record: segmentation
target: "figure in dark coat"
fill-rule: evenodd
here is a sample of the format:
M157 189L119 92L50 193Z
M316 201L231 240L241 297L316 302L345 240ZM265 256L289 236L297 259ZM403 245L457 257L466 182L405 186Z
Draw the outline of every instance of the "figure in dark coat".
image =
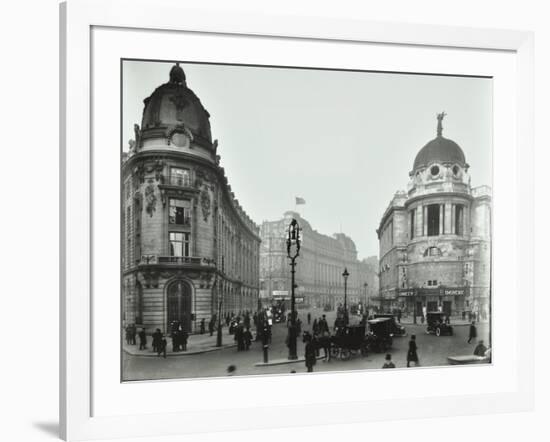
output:
M419 362L419 359L417 353L416 335L411 335L411 339L409 342L409 347L407 355L407 367L410 367L410 362L415 362L415 366L417 366Z
M315 347L312 341L311 335L308 335L303 338L306 342L305 351L305 364L307 368L307 372L313 372L313 367L316 363L316 358Z
M216 319L214 315L209 322L208 327L210 337L211 336L213 336L214 329L215 327L215 323Z
M146 349L146 343L147 339L145 329L143 327L139 333L139 337L140 345L139 349L142 350Z
M474 355L484 357L487 350L487 348L484 344L484 340L480 340L474 351Z
M206 325L205 322L205 318L202 318L200 322L200 334L204 334L205 333L205 329Z
M475 325L475 321L472 321L469 328L469 337L467 342L470 343L473 338L474 340L477 336L477 330Z
M249 351L253 337L251 332L249 328L247 327L243 337L244 338L244 342L245 350Z
M308 312L307 317L307 322L309 326L311 323L311 314L312 313Z
M159 344L157 348L157 357L160 357L161 353L163 356L163 358L166 358L166 353L167 341L165 337L161 335L161 339Z
M163 336L160 330L160 329L157 328L155 332L152 335L152 344L153 352L157 352L161 344L162 338Z

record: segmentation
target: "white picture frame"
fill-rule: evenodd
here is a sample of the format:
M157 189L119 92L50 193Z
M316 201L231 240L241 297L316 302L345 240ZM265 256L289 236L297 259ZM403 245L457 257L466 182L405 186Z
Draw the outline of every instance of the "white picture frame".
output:
M217 13L188 9L174 1L71 0L61 4L61 64L60 245L60 435L66 440L167 435L171 434L273 427L272 414L277 413L277 422L290 426L303 426L306 415L308 425L359 422L374 420L444 416L466 414L532 410L534 385L533 376L534 357L533 338L534 263L533 100L533 35L529 32L478 29L306 17L246 14L227 11ZM149 409L140 412L98 412L94 393L103 380L93 369L93 357L99 357L99 350L94 344L92 241L92 196L95 190L92 178L93 130L92 113L92 77L93 29L127 29L133 32L164 31L223 36L288 39L292 41L315 41L346 45L376 44L380 47L405 46L420 50L440 49L510 53L517 68L513 76L515 92L513 153L508 158L511 176L507 194L515 210L510 211L510 254L517 257L509 271L509 297L515 302L514 335L509 342L514 351L508 374L502 377L501 385L476 394L438 394L450 405L443 407L429 395L419 394L371 399L344 397L328 402L298 400L291 403L240 404L236 407L218 406L193 410ZM256 389L275 381L257 378L238 380L244 389ZM449 374L440 368L431 368L439 380ZM147 385L148 390L159 389L164 383L154 383ZM240 417L244 406L248 418L245 423ZM122 392L112 390L113 401ZM113 370L118 371L118 361L113 361ZM120 105L116 96L112 106ZM138 418L146 411L147 419ZM498 359L490 369L499 365Z

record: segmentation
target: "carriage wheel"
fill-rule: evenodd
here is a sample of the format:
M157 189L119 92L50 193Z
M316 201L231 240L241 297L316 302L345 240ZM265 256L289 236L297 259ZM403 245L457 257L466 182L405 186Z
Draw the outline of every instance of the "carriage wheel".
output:
M368 350L366 345L362 346L360 350L361 350L361 356L363 357L367 357L368 355Z
M339 348L335 346L332 346L330 349L330 353L332 357L338 357L339 352Z
M341 359L344 360L349 360L351 357L351 352L349 349L343 348L341 351Z
M437 327L435 331L436 336L440 337L439 336L441 335L441 331L440 327Z

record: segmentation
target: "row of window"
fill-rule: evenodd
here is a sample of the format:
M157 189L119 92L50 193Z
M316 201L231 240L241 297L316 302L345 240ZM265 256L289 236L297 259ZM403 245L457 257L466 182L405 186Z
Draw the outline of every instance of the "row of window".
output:
M427 236L437 236L443 234L446 229L447 223L452 221L445 218L445 206L441 204L429 204L426 209L427 218L424 222L426 223ZM453 207L455 215L454 220L454 234L461 236L464 235L464 205L456 204ZM416 231L416 218L417 210L416 208L409 211L410 240L417 236Z

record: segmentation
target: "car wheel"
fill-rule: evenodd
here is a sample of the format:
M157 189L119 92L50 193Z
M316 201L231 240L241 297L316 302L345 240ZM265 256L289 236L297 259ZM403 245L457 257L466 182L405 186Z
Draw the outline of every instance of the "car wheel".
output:
M435 331L436 336L438 336L438 338L441 334L441 330L438 326Z

